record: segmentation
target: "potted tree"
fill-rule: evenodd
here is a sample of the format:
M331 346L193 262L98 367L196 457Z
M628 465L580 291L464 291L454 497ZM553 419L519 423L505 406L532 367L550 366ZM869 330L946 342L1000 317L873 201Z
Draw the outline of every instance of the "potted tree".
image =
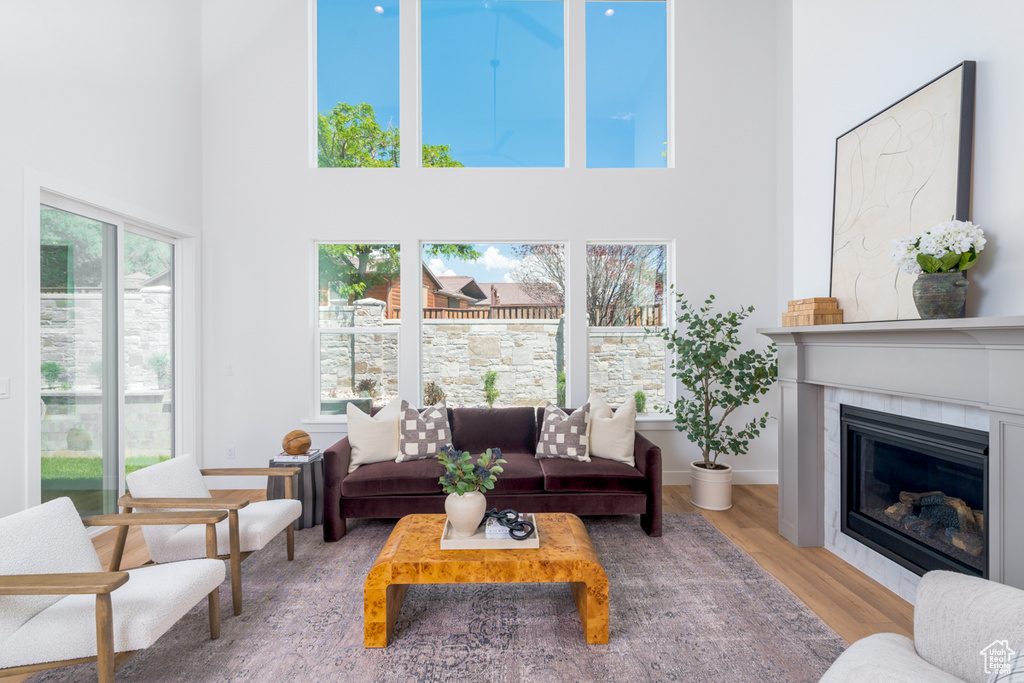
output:
M702 307L696 309L677 292L680 313L677 320L680 333L668 327L659 332L672 356L672 374L682 385L685 394L674 403L676 428L701 449L703 460L691 463L691 504L704 509L723 510L731 508L732 467L717 460L721 454L741 455L747 452L749 441L760 434L770 416L768 411L737 429L726 421L736 409L751 403L758 403L760 395L766 394L777 377L777 356L775 344L770 344L763 352L755 349L740 350L739 327L755 308L748 307L722 313L711 313L715 296L709 296Z

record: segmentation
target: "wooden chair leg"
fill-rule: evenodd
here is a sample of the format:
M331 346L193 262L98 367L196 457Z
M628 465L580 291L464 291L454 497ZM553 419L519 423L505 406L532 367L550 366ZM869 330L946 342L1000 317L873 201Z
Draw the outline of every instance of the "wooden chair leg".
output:
M238 510L229 510L230 565L232 589L233 609L235 616L240 615L242 611L241 563Z
M208 603L210 627L211 639L217 639L220 634L220 615L219 586L208 595ZM215 523L206 525L206 550L208 558L214 558L218 557L216 527Z
M287 528L287 559L291 562L294 558L294 533L295 523L290 523ZM293 481L294 476L290 477L285 477L285 499L292 499L294 490Z
M211 641L219 638L221 624L219 594L219 587L212 589L208 596L208 603Z
M114 648L113 623L111 595L107 593L96 595L97 662L99 683L115 683L115 669L116 671Z

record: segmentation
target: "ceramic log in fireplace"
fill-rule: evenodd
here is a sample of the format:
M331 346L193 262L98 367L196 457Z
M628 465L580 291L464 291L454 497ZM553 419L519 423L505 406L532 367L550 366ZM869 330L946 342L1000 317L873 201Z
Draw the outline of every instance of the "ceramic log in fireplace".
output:
M937 568L984 577L988 576L987 509L987 477L988 433L843 405L841 409L842 477L842 531L918 574Z

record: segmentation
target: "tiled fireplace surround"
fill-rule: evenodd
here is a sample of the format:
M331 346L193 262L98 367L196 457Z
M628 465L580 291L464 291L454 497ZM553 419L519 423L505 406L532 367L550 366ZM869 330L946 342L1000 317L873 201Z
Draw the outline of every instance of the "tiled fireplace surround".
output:
M989 432L989 541L990 579L1024 588L1024 317L852 324L760 330L779 344L781 400L779 439L779 532L798 546L823 546L911 603L920 577L844 534L840 528L840 438L839 407L843 404Z

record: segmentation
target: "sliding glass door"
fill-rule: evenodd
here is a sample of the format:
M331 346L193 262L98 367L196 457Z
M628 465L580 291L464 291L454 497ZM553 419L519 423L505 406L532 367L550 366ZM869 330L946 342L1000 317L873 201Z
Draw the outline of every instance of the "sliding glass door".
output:
M46 205L40 206L41 501L68 495L82 515L115 512L117 498L124 490L124 474L173 456L175 423L174 376L174 244L113 217L85 215Z

